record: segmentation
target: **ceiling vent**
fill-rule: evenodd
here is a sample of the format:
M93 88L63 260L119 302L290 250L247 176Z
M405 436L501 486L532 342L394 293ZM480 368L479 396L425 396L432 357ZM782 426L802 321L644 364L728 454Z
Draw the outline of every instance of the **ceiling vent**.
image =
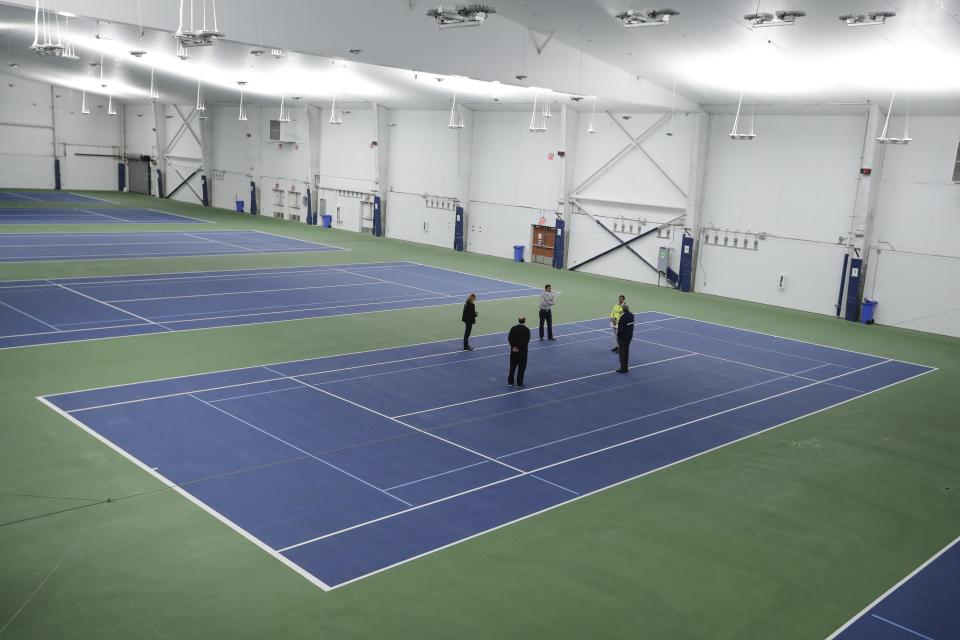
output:
M440 28L446 28L476 26L482 25L489 15L496 13L496 9L491 6L479 4L456 5L453 9L445 9L441 6L426 13L430 17L434 18Z
M615 16L622 24L625 28L658 26L663 26L668 24L671 16L679 15L678 11L667 8L661 9L645 9L639 10L629 9L625 12Z

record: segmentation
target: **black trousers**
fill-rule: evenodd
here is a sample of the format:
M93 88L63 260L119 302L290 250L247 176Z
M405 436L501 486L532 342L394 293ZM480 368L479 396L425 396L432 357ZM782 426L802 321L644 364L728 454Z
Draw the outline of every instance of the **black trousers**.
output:
M473 323L465 323L465 328L463 342L463 347L467 347L469 343L469 338L472 331Z
M551 339L553 338L552 329L552 310L545 310L541 309L539 312L539 335L540 339L544 339L544 324L546 321L547 329L547 336Z
M527 365L527 359L528 351L515 352L511 351L510 356L510 367L508 377L508 384L513 384L515 379L517 384L522 385L523 383L525 370ZM516 371L516 379L514 375Z
M618 349L618 353L620 361L620 370L624 371L628 370L629 354L630 340L625 340L619 337L617 338Z

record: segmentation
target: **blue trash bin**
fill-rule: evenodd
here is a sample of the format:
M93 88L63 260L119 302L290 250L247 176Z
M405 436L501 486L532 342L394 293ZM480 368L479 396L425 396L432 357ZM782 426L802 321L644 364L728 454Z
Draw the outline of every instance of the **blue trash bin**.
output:
M321 216L322 218L322 228L332 228L332 215L325 214Z
M235 204L236 208L236 212L238 212L243 213L244 211L245 202L242 200L236 200Z
M874 324L874 314L877 301L865 298L862 303L861 310L860 321L865 324Z
M516 245L512 248L514 248L514 261L519 262L524 262L524 255L525 245Z

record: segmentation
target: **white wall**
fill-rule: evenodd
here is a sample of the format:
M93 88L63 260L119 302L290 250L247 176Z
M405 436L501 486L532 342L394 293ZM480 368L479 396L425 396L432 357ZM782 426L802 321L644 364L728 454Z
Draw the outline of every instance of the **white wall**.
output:
M513 255L513 245L526 245L528 260L531 235L530 225L545 216L550 223L557 208L560 189L560 159L555 155L551 161L547 156L560 150L561 135L558 115L549 120L547 132L535 133L529 131L530 113L525 111L476 111L474 119L474 131L471 170L470 199L467 211L466 250L510 259Z
M960 184L952 183L952 173L960 137L960 117L913 117L910 123L911 144L903 146L885 145L874 244L864 295L878 300L875 317L876 322L960 337L960 288L956 284L960 279ZM895 118L891 122L891 131L902 132L902 122Z
M82 94L57 87L54 92L54 118L56 130L57 153L61 160L62 188L70 189L116 190L118 185L118 171L122 118L118 115L111 116L107 114L108 100L106 96L87 93L87 105L92 113L86 115L81 113Z
M750 142L730 140L727 135L732 126L732 116L720 115L711 117L701 224L710 235L720 235L720 245L701 242L695 288L701 292L827 314L835 313L845 247L837 243L839 238L847 235L854 206L867 116L757 116L756 124L757 138ZM743 239L738 233L767 233L756 251L721 245L724 237ZM785 289L779 289L780 274L785 274Z
M626 119L620 114L596 114L596 133L588 133L588 118L581 118L581 125L577 129L577 153L571 197L579 203L580 212L571 216L568 266L575 266L640 234L665 224L683 215L688 203L691 152L694 132L693 119L681 114L671 120L663 115L633 115ZM626 248L621 248L584 266L582 271L656 284L659 275ZM630 248L655 267L660 247L665 246L672 249L670 267L676 272L679 268L679 249L682 233L678 227L665 230L662 238L656 232L631 244ZM597 220L616 233L616 238L598 224Z
M51 88L46 85L0 74L0 187L54 188L54 160L53 129L51 103Z

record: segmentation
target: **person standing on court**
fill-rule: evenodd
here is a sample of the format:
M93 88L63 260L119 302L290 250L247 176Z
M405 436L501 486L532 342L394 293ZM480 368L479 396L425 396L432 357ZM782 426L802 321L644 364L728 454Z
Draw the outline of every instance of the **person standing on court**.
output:
M631 312L627 304L621 305L622 310L622 314L619 319L617 330L618 353L620 362L620 367L616 372L624 374L628 372L629 352L630 342L632 341L634 330L634 316Z
M516 387L523 387L525 370L527 365L528 347L531 337L530 331L525 325L525 317L522 316L518 318L518 324L511 328L508 335L508 342L511 348L510 357L510 366L508 376L508 384L513 386L515 378L514 374L516 373Z
M625 296L620 295L616 304L614 305L610 315L611 323L615 339L614 347L612 349L613 352L618 352L617 335L618 322L623 313L623 306L625 303Z
M540 340L544 340L544 322L547 326L547 335L549 340L555 340L552 331L552 309L555 303L555 295L550 284L546 284L543 292L540 297L539 306L539 336Z
M473 349L469 344L469 338L471 334L473 325L474 325L478 316L475 304L477 297L476 293L471 293L468 297L464 305L462 315L462 320L465 326L463 341L463 350L472 351Z

